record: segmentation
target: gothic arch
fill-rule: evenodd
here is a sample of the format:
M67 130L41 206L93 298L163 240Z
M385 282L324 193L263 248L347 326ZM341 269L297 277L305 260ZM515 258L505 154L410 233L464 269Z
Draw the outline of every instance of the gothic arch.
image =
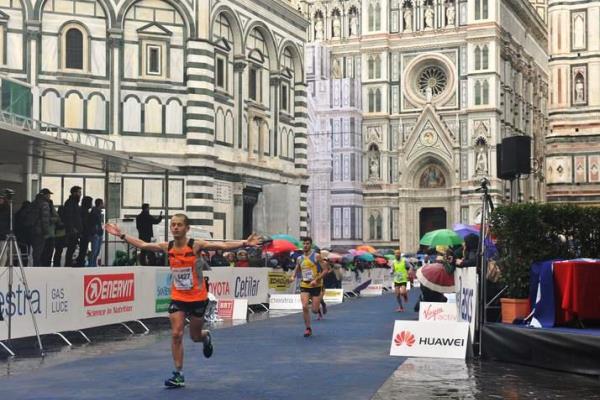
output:
M402 174L402 184L406 187L418 189L420 188L420 180L423 174L430 165L437 166L444 177L445 183L442 189L448 189L454 185L454 169L452 166L452 161L432 152L427 152L412 163L406 172Z
M100 5L105 12L105 16L109 24L107 28L112 28L116 26L116 14L111 2L107 0L96 0ZM37 0L34 7L33 12L33 17L37 20L41 20L43 8L44 4L49 0ZM25 5L26 0L21 2ZM28 10L28 14L31 15L29 8ZM127 0L130 1L139 1L137 0Z
M183 1L169 0L159 0L167 3L172 7L179 13L183 20L185 24L187 32L187 36L193 38L197 37L197 31L193 16L185 5ZM124 29L125 17L131 7L136 3L143 0L124 0L124 1L120 8L117 18L118 28Z

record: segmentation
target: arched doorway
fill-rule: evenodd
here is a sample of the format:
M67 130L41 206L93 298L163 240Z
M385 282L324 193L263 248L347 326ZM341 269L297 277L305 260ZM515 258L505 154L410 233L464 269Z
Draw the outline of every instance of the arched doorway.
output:
M419 224L420 228L419 239L426 233L434 230L447 228L447 220L446 209L439 207L428 207L426 208L422 208L419 213Z

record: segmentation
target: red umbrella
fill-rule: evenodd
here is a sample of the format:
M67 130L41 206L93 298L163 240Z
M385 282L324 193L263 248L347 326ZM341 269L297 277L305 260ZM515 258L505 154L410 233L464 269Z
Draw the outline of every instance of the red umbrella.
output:
M263 247L263 251L276 254L277 253L288 253L297 250L296 245L286 240L279 239L275 239L267 245Z
M379 265L387 265L387 259L379 257L376 257L375 259L375 263Z
M447 272L443 264L435 263L431 264L428 264L418 269L416 275L421 284L430 289L440 293L455 293L455 288L454 275Z

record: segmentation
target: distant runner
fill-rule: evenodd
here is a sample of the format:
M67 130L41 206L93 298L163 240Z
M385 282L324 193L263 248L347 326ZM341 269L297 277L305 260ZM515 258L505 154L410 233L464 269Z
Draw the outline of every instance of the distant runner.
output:
M312 312L321 316L320 303L322 292L322 279L329 269L327 262L322 264L320 255L312 250L312 238L305 238L303 241L303 254L297 259L295 268L290 278L290 282L294 282L299 271L301 276L300 291L301 289L301 299L303 310L303 316L306 328L304 332L304 337L308 337L312 335L311 320L309 312L309 300L312 300Z
M172 274L171 301L168 311L171 324L172 336L172 342L171 346L175 369L171 377L165 381L165 386L172 388L185 387L185 382L183 372L183 360L184 356L183 339L185 320L187 315L190 319L190 336L193 342L203 342L203 354L208 359L213 353L213 348L210 331L202 330L204 322L204 316L208 302L208 289L202 273L202 268L196 264L201 250L230 250L247 246L254 246L259 244L259 237L253 234L246 241L218 242L209 242L202 240L191 239L187 237L190 227L189 218L184 214L176 214L171 218L170 230L174 240L160 243L148 243L129 235L123 234L120 228L115 224L106 224L105 228L107 232L144 251L167 253Z
M404 307L402 301L403 298L406 305L408 302L407 286L408 276L408 268L412 268L407 262L405 258L401 257L401 251L399 250L394 251L395 257L392 264L392 272L394 283L394 287L397 301L399 306L396 310L398 312L404 312Z

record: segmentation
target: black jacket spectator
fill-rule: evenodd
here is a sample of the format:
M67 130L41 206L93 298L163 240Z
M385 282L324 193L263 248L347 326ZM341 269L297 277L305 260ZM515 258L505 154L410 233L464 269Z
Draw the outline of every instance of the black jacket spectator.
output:
M35 199L32 205L28 211L36 215L36 221L32 229L32 235L44 237L48 235L50 231L51 218L50 207L48 202L43 194L38 194Z
M64 217L63 221L67 234L81 234L83 231L83 225L81 208L79 205L80 198L77 196L71 195L65 203L64 206Z
M17 237L19 243L30 245L31 243L31 228L26 227L25 220L25 215L27 211L31 206L31 201L24 201L20 209L16 213L14 217L14 230Z
M8 201L4 198L0 196L0 240L5 240L6 236L10 230L10 209Z
M102 222L102 212L100 208L94 207L90 210L88 225L89 232L89 236L96 235L103 235Z
M154 217L150 215L149 208L145 204L142 208L142 212L136 217L136 226L140 239L146 242L150 242L153 236L153 225L158 224L162 221L163 216L161 215L158 217Z
M211 258L210 261L210 265L213 266L229 266L229 262L227 260L224 256L222 251L221 250L217 250Z

